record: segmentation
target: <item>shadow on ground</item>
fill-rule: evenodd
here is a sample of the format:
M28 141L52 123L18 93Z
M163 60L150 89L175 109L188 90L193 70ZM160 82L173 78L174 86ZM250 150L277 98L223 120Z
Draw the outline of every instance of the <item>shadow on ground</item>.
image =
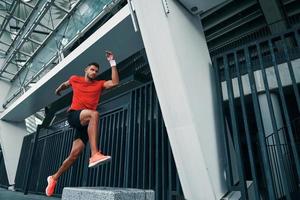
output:
M59 200L62 198L52 197L48 197L41 195L37 195L31 194L25 195L21 192L16 192L10 191L6 189L2 188L0 188L0 200Z

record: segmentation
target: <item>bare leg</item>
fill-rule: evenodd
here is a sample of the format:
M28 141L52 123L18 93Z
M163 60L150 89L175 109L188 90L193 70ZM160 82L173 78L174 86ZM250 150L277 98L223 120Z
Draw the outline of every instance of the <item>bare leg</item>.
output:
M65 171L69 169L71 165L75 162L80 155L85 146L81 139L76 139L73 143L71 151L69 155L65 160L61 166L58 170L52 177L54 180L58 180L58 179Z
M90 145L91 151L91 157L99 151L98 148L97 144L98 132L99 114L97 111L89 110L82 110L80 114L80 119L81 125L85 126L88 125L88 133Z

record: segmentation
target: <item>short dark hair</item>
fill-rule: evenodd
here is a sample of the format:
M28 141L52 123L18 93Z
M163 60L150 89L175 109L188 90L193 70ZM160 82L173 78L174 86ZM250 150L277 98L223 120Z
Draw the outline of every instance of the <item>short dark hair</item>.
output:
M89 66L93 65L99 69L100 67L98 63L94 62L90 63L87 65Z

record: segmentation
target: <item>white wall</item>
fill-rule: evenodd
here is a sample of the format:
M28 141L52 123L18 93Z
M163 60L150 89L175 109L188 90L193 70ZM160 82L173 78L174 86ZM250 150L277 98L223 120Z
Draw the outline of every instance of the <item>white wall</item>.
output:
M8 92L11 86L12 85L8 82L3 80L0 80L0 90L1 88L0 97L0 112L1 114L4 110L3 106L2 108L3 103L5 100ZM0 63L1 65L1 61Z
M222 137L218 130L216 97L213 91L213 72L206 42L202 27L199 18L190 14L180 5L175 1L167 1L170 12L168 15L165 14L161 0L133 0L133 5L136 10L137 18L150 66L163 115L176 164L185 197L189 200L207 200L220 199L228 190L225 182L224 173L224 161L225 157L224 153Z
M26 130L25 121L20 122L16 123L7 122L7 121L0 120L0 143L2 150L3 155L7 173L9 182L10 184L14 184L15 177L19 159L20 154L23 140L23 138L26 134ZM2 80L0 80L0 84L1 92L0 99L1 113L3 110L2 105L4 101L4 99L10 88L10 84L9 83Z
M11 123L0 120L0 142L3 154L5 164L9 182L10 185L14 184L19 159L22 146L23 139L26 134L26 129L25 122Z
M279 72L281 81L283 87L286 86L292 85L292 83L287 63L283 63L278 65ZM266 68L267 80L268 80L269 88L270 90L278 88L277 80L276 79L274 67L272 66L273 67ZM262 92L266 90L265 89L261 70L258 70L254 72L255 81L257 89L258 92ZM294 73L295 78L297 83L300 83L300 59L296 59L291 62ZM246 74L241 77L242 79L243 88L245 96L246 95L251 94L251 90L249 80L248 74ZM240 96L239 91L238 82L237 78L233 78L232 81L234 96L236 98ZM223 100L228 100L228 95L226 82L224 81L223 80L222 85Z

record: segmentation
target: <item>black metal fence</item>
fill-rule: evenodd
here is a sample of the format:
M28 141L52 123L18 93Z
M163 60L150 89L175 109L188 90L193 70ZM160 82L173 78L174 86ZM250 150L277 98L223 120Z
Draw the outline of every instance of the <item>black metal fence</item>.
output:
M240 190L243 199L249 199L246 181L249 180L253 181L253 186L255 190L255 199L300 199L299 194L300 173L299 150L298 141L300 124L296 125L298 129L292 126L295 119L299 117L300 107L299 85L300 57L300 40L299 27L285 33L272 36L238 48L217 56L213 57L213 63L216 79L218 83L217 91L220 97L219 101L222 106L223 116L222 124L226 140L227 151L230 152L231 138L232 140L234 152L229 154L227 174L229 175L228 184L231 190ZM265 119L268 115L271 128L271 133L267 132ZM262 95L267 103L262 108L261 99ZM234 174L236 173L238 177L238 182L234 181ZM274 97L275 96L280 105L275 105ZM236 165L238 171L234 171L231 165ZM277 118L282 118L282 123L278 122ZM236 163L232 162L236 159Z
M90 154L89 145L75 164L59 179L55 193L61 195L63 187L69 186L73 187L80 186L101 186L151 189L155 190L157 200L162 200L183 199L183 195L164 123L153 83L150 82L139 87L126 92L118 96L101 103L99 107L100 117L100 149L106 154L112 155L112 162L93 169L88 168L88 161ZM69 126L65 120L46 129L41 129L38 138L37 148L31 167L29 160L30 154L34 139L34 135L29 135L24 138L15 184L17 190L24 191L27 180L24 172L30 167L33 172L29 182L29 192L34 193L44 193L46 185L46 178L55 172L69 153L71 148L74 131Z
M1 148L0 149L0 187L8 188L9 184L8 178L6 170L3 156Z
M267 151L268 151L269 161L271 167L272 179L276 181L274 181L274 187L276 194L276 198L280 198L285 196L284 186L282 181L277 181L283 175L281 171L281 167L278 163L282 162L283 171L285 172L286 179L288 180L286 183L288 188L290 192L297 192L298 188L296 167L293 163L295 162L292 154L291 147L288 142L287 133L287 128L283 127L277 131L278 137L280 141L276 144L276 139L275 132L266 137ZM280 160L280 153L282 156L282 160Z

